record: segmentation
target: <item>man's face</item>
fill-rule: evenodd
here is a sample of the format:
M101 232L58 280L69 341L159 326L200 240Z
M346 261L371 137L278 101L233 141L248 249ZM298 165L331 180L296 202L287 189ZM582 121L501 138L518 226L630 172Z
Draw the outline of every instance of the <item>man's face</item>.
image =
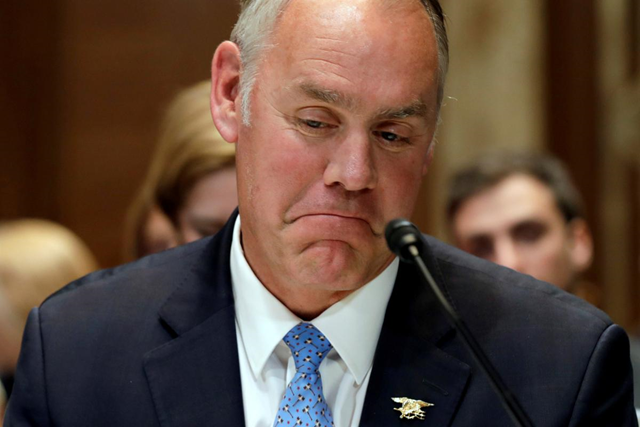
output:
M582 220L582 224L567 224L557 205L552 191L539 180L524 174L516 174L508 177L493 186L466 200L458 210L453 220L453 230L456 242L460 248L477 256L511 268L566 289L574 279L577 272L587 267L591 258L590 247L586 256L583 238L576 233L588 232L588 230L579 230L574 227L586 227Z
M276 46L267 53L251 96L251 126L239 128L237 151L239 204L242 221L242 240L247 259L261 281L267 285L279 282L285 289L294 290L300 286L331 291L353 291L377 276L393 259L385 244L384 229L388 221L398 216L409 217L412 213L422 177L426 172L430 157L430 144L436 127L437 63L436 42L428 16L419 1L393 8L380 7L380 2L333 0L301 0L290 3L270 41Z

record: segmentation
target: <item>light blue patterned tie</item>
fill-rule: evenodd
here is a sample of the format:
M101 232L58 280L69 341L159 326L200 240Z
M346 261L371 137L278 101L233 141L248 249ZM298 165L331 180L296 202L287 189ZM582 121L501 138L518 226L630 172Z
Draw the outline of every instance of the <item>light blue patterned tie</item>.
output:
M319 372L319 366L331 349L332 345L321 332L312 325L307 323L300 323L290 330L283 339L291 351L295 361L296 373L286 390L282 400L273 427L291 426L316 427L329 427L334 426L333 417L324 397L321 376Z

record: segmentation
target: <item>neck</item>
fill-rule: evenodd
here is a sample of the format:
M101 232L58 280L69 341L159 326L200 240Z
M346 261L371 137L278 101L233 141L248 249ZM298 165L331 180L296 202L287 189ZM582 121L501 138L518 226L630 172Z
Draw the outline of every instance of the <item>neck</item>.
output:
M354 292L354 290L334 291L329 291L309 289L305 289L302 285L293 291L290 287L285 287L263 283L266 289L273 295L294 314L303 320L308 321L317 317L330 307Z
M376 262L360 262L356 259L354 268L340 269L330 265L328 269L323 270L323 265L310 265L286 255L276 256L263 254L257 239L251 239L251 233L241 232L241 242L244 252L244 257L255 275L265 288L294 314L304 320L310 320L317 317L331 306L345 298L375 278L393 261L394 257L390 252L382 254Z

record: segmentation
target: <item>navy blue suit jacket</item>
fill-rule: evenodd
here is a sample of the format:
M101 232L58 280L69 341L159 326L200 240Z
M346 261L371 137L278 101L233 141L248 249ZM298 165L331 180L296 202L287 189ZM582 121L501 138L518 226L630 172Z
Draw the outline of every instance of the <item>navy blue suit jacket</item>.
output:
M119 268L94 273L67 286L30 313L13 393L4 426L161 427L211 426L240 427L244 425L229 258L234 216L220 234ZM427 259L432 274L537 426L635 426L628 340L624 332L602 312L552 286L483 261L430 238ZM374 427L421 425L433 427L508 426L512 425L490 386L442 314L432 294L424 286L411 265L401 265L389 304L375 357L360 426ZM401 421L390 398L405 396L436 404L426 409L425 421Z

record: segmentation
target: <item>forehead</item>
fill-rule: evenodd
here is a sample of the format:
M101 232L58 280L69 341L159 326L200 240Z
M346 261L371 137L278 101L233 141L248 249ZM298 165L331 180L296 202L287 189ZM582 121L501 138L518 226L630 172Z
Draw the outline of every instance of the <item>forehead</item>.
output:
M495 185L469 198L461 205L455 218L454 225L456 233L461 236L480 233L491 233L505 231L522 221L534 220L554 225L563 225L564 220L555 200L553 193L546 185L535 178L525 174L518 174L507 177Z
M403 102L435 96L437 88L437 48L433 27L424 6L417 0L398 1L362 0L293 0L280 17L270 41L274 48L269 50L265 61L273 72L296 80L293 84L303 85L309 80L321 80L347 89L357 86L359 94L371 87L378 95L404 97ZM380 82L384 82L386 87L380 88Z

